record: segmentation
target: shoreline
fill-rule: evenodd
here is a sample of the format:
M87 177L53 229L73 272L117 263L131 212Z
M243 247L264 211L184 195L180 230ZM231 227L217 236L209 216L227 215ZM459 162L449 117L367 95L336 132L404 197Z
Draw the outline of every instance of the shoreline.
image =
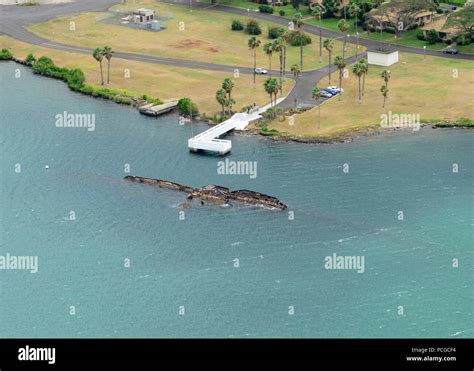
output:
M312 144L326 144L349 143L358 138L391 133L401 131L414 130L411 128L398 127L388 128L383 128L379 125L368 125L368 126L356 128L350 128L339 133L318 137L294 135L276 131L276 132L269 131L266 135L260 127L252 126L243 131L237 132L240 135L257 136L267 138L276 142L288 142ZM429 122L424 123L420 123L420 128L430 128L434 129L441 128L449 128L474 129L474 120L470 119L460 118L454 121L440 119L438 120L434 119ZM112 97L105 97L100 95L88 94L76 89L72 89L68 86L72 91L94 98L99 98L113 101L118 104L124 104L132 106L138 110L142 106L151 103L138 97L127 95L127 91L123 91L124 95L116 95ZM11 59L3 59L7 62L10 61L32 68L32 63L17 58L12 55ZM218 125L209 120L197 116L196 120L205 123L210 126ZM56 77L47 75L39 74L41 76L56 79ZM125 96L128 100L126 101L122 100ZM67 84L69 82L63 81Z

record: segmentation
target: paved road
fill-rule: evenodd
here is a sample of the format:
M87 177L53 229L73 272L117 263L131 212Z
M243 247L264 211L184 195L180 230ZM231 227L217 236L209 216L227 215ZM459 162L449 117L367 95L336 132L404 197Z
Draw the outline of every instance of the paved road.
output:
M4 34L27 43L57 50L87 54L91 54L91 49L76 46L60 44L33 34L25 29L30 25L44 22L61 16L78 14L84 12L105 11L113 5L117 4L120 0L81 0L69 3L36 6L32 7L18 6L0 6L0 34ZM253 73L252 68L225 65L145 55L116 51L115 56L123 59L189 68L193 68L232 73L237 68L240 73L249 74ZM315 84L328 73L328 66L319 69L303 72L297 80L294 88L286 99L279 106L286 109L298 105L314 106L317 102L312 99L311 92ZM209 4L200 3L192 0L192 6L196 8L208 8L213 11L219 11L244 16L248 15L247 10L217 5L209 6ZM255 12L250 12L252 17L262 19L284 25L288 24L286 19L272 15ZM322 37L340 37L341 33L321 29ZM360 40L360 44L369 47L375 47L385 44L368 40ZM421 54L422 50L414 48L396 46L400 51ZM305 31L319 35L319 27L305 25ZM160 0L163 2L190 5L190 0ZM472 55L456 55L449 58L474 59ZM425 54L446 57L443 53L427 50ZM351 64L356 60L354 56L346 61ZM359 58L365 56L360 54ZM336 67L332 67L333 72ZM275 71L275 76L279 73Z

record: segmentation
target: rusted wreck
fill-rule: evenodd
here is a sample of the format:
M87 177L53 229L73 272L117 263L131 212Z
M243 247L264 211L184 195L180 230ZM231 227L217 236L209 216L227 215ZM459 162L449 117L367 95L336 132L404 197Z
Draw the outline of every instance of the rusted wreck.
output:
M248 204L256 205L274 209L283 210L287 208L287 205L283 204L278 198L257 192L248 190L241 190L231 191L229 188L216 185L210 185L200 188L193 188L169 181L165 180L141 177L137 176L125 176L124 180L140 183L154 185L168 189L177 190L188 194L188 199L196 198L201 200L201 202L208 201L223 203L227 204L229 201L233 200Z

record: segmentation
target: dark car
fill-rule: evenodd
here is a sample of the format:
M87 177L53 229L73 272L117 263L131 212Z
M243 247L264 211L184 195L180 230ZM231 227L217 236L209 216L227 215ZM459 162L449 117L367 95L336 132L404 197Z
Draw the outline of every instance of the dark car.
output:
M443 53L448 54L458 54L458 50L455 48L453 47L449 47L445 49L444 48Z

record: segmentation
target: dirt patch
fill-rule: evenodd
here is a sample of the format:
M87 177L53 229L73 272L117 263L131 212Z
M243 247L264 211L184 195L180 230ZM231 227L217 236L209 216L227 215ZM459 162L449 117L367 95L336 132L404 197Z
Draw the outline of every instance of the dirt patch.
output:
M208 42L202 40L194 39L185 39L176 44L174 44L168 45L176 49L196 49L205 50L213 53L217 53L219 51L215 48L211 46L213 45Z

